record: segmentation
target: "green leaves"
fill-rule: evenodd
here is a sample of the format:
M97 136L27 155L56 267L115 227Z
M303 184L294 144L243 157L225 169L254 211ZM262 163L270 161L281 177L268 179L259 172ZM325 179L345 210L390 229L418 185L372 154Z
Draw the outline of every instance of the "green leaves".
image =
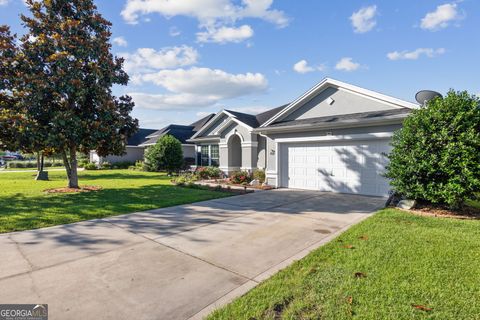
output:
M147 149L145 155L146 163L148 167L152 171L156 171L165 170L171 173L171 172L180 170L183 165L183 153L182 149L181 142L174 137L170 135L165 135L158 140L156 144L152 146Z
M450 90L445 98L432 100L424 107L414 111L404 122L403 128L395 134L392 143L393 149L389 157L391 162L387 167L387 177L391 179L391 184L396 191L409 198L420 199L439 204L446 204L453 208L474 197L475 193L480 190L480 111L479 107L480 103L478 98L465 92L457 92Z
M17 38L11 35L8 27L0 25L0 73L3 79L0 85L0 90L7 93L0 96L0 141L10 149L32 152L53 149L63 152L74 149L85 153L96 149L101 157L110 154L120 155L124 152L126 141L138 128L138 121L130 116L134 104L131 98L126 96L118 98L112 95L111 89L114 84L126 85L129 77L123 70L123 59L115 58L110 51L111 24L100 15L92 0L59 0L39 1L27 0L27 5L32 15L21 17L27 30L16 46ZM16 119L15 127L11 125L11 119Z

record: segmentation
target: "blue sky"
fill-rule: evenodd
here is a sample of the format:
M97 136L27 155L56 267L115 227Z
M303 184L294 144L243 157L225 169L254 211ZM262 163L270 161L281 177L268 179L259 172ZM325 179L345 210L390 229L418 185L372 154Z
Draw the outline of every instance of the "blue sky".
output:
M392 1L240 0L95 0L100 12L113 23L113 52L126 58L126 68L131 77L130 86L114 88L116 94L132 94L136 103L134 112L142 127L159 128L169 123L188 124L205 114L225 108L251 113L259 112L291 101L306 91L325 77L330 77L410 101L414 101L414 94L421 89L432 89L443 93L452 88L480 94L480 55L480 0L451 1L417 0ZM22 0L0 0L0 24L9 24L16 33L23 33L17 14L27 11Z

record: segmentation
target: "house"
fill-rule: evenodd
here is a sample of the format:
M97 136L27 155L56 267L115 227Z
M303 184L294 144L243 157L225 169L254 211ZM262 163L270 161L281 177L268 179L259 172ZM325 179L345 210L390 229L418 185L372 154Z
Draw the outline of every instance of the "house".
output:
M214 114L209 114L201 119L189 125L180 125L172 124L147 136L146 138L147 140L140 144L140 148L141 147L145 148L155 144L162 136L167 135L171 135L180 141L182 145L182 149L184 157L187 163L195 164L196 160L196 146L192 142L186 141L189 139L199 130L212 118L213 118Z
M136 133L127 140L127 144L125 150L125 154L120 156L110 155L103 157L99 156L96 151L90 150L89 161L93 163L100 163L107 162L111 163L126 162L131 162L133 163L139 160L144 160L144 148L139 145L144 142L149 135L153 134L157 130L153 129L144 129L140 128Z
M388 194L390 183L381 175L387 162L386 154L392 149L389 143L394 131L402 127L402 122L418 105L332 79L327 78L290 103L257 115L253 115L227 110L220 111L202 126L187 142L194 143L200 155L197 164L218 166L226 173L241 170L265 169L268 184L277 187L306 189L377 196L384 196Z
M90 162L97 163L110 162L108 163L129 162L135 162L139 160L144 160L144 155L145 149L154 144L163 136L167 134L172 135L182 143L182 150L187 163L190 162L194 165L196 156L195 151L195 144L186 141L190 138L214 116L214 114L209 114L203 118L189 125L178 125L172 124L160 130L140 128L134 135L127 140L126 150L124 155L118 156L110 155L105 157L101 157L94 151L90 151Z

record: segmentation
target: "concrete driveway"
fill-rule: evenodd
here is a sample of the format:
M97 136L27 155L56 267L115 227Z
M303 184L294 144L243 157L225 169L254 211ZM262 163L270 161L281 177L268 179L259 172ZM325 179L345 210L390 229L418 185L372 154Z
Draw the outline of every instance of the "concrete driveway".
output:
M50 319L175 319L200 318L215 308L244 293L274 273L337 235L351 225L363 219L383 205L385 199L379 198L293 190L275 190L137 213L49 228L0 235L0 303L48 303Z

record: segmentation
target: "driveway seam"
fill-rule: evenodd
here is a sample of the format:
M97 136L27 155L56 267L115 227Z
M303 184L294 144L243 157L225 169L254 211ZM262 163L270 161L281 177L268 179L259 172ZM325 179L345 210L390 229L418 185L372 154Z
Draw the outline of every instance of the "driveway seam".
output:
M31 270L12 275L9 275L4 277L0 277L0 281L13 278L19 276L30 274L37 271L41 271L47 269L78 261L86 259L92 257L98 256L112 252L118 250L132 247L140 244L144 242L138 241L138 242L132 243L121 247L108 250L101 252L91 254L86 256L64 261L54 264L48 266L40 267L33 267Z
M375 211L372 212L355 220L350 224L346 225L327 236L303 248L303 249L289 257L263 271L251 279L256 284L251 288L247 292L251 290L262 282L268 279L280 271L290 266L295 261L302 259L315 250L330 242L355 225L373 215ZM220 304L216 305L218 302L242 286L243 284L228 292L216 300L212 302L186 320L193 320L202 319L214 311L226 305L242 294L234 296ZM267 275L262 279L256 279L263 275ZM294 258L298 256L298 259Z
M255 281L256 283L256 281L247 276L241 274L237 272L216 264L201 258L188 253L160 242L156 241L156 239L152 239L140 234L136 234L136 235L156 244L175 251L182 254L198 260L220 269L221 269L234 274L248 280ZM111 224L115 227L123 229L122 227L118 226L111 222L107 221L107 222ZM128 230L125 230L126 231L132 233L134 233Z

